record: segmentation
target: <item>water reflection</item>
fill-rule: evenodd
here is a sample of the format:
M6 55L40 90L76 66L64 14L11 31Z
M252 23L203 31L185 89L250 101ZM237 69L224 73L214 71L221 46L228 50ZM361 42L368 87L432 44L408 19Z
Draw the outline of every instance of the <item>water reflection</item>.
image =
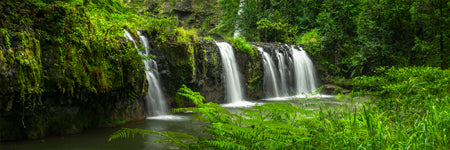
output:
M148 142L160 139L161 138L155 135L150 135L143 138L140 136L130 139L121 139L108 142L109 136L116 131L124 127L131 128L139 128L162 132L170 131L177 132L186 133L194 135L202 135L201 128L203 123L191 120L191 114L182 114L175 116L167 116L159 119L153 118L125 125L125 126L110 128L93 129L84 131L83 133L72 135L47 137L41 140L13 141L15 142L4 142L0 144L0 149L5 150L13 149L16 150L31 150L29 149L38 150L56 150L101 149L116 150L131 149L135 150L144 149L160 150L171 149L177 149L177 147L162 143L158 143Z

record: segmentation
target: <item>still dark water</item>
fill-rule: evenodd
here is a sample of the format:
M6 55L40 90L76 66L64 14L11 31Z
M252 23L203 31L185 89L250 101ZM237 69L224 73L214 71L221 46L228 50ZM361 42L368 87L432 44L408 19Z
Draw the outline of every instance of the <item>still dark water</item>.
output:
M79 134L47 137L39 140L32 140L8 142L0 143L0 150L100 150L104 149L111 150L138 150L142 149L151 150L155 150L178 149L178 147L167 144L149 142L160 138L155 135L149 135L143 138L141 136L137 136L133 139L119 139L108 142L109 136L116 131L122 128L139 128L162 132L168 131L185 133L197 136L205 136L202 130L204 124L193 120L192 114L179 114L181 115L170 116L159 118L152 118L145 120L128 124L120 127L94 129L86 130ZM322 103L330 107L339 107L350 103L350 100L346 99L337 99L333 97L328 97L324 98L319 98L306 101L313 103ZM257 102L260 104L265 103L277 103L281 101L287 101L284 99L270 99L272 100L261 101ZM239 112L242 108L226 108L231 112ZM354 101L360 103L366 101L366 98L359 98Z
M108 142L109 136L116 131L124 127L131 128L139 128L162 132L167 131L171 131L191 134L194 135L201 135L202 122L192 121L192 114L183 114L163 119L149 119L142 121L131 123L124 126L111 128L106 128L86 130L79 134L71 135L49 137L39 140L16 141L0 143L0 150L96 150L100 149L115 150L137 150L141 149L152 150L177 149L177 147L161 143L154 143L148 141L159 140L158 136L154 135L150 135L143 138L141 136L137 136L133 139L119 139Z

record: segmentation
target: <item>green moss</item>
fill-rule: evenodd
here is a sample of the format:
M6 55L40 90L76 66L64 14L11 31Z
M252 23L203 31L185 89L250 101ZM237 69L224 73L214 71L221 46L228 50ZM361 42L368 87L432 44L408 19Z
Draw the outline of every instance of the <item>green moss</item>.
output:
M15 93L1 99L14 99L26 104L34 105L34 98L45 92L63 93L73 97L75 93L86 90L92 94L108 93L121 88L129 89L140 95L146 92L144 86L143 65L137 52L133 47L125 44L122 37L123 33L120 27L128 21L120 18L133 13L125 13L128 9L121 1L113 0L111 2L93 1L85 5L78 5L80 1L70 1L66 2L56 1L27 1L23 4L11 2L0 2L4 12L13 9L20 10L20 13L9 13L4 16L6 21L1 23L0 34L0 72L15 70L14 80L5 80L7 89L2 89L0 93ZM128 26L135 28L139 25L143 25L145 21L141 21ZM138 17L128 17L132 19ZM134 14L129 16L138 16Z
M188 67L188 69L190 73L190 75L183 72L182 75L187 75L187 78L192 79L195 75L195 62L194 53L195 49L194 44L199 41L195 30L186 30L183 28L176 28L174 31L174 35L170 35L169 37L173 38L173 40L171 39L167 42L163 43L161 47L165 54L168 58L171 63L171 65L178 66ZM177 74L177 75L181 75L182 74Z
M251 90L256 89L262 87L260 86L261 82L260 79L261 79L263 75L260 57L258 57L258 53L256 49L250 44L246 42L245 38L241 37L237 37L237 38L232 39L232 44L236 51L240 54L242 54L248 57L248 67L249 65L247 72L248 75L247 80L247 88Z
M9 48L11 45L10 36L7 29L5 28L0 28L0 45L4 45Z
M39 41L30 34L25 31L13 33L11 39L11 49L8 50L4 58L2 53L2 63L3 61L2 69L5 71L10 70L14 68L15 72L14 81L9 82L10 88L10 92L15 92L18 94L18 98L14 99L18 102L25 104L25 107L29 108L33 108L35 104L34 101L42 92L41 84L42 80L43 72L41 65L41 54L40 45Z
M254 50L252 45L246 42L245 38L241 37L236 37L238 38L234 38L232 42L233 47L240 53L246 54L251 60L255 59L257 52Z

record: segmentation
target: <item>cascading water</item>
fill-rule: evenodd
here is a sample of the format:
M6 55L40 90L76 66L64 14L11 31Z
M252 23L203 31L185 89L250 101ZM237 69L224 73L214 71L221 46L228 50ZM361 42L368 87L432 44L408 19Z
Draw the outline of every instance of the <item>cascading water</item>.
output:
M149 116L156 116L165 115L167 110L167 107L164 95L161 89L161 87L159 81L159 76L157 64L155 60L151 59L144 59L143 62L145 66L146 80L147 78L148 86L148 93L145 97L145 103L147 110L146 109L148 117ZM138 31L138 33L140 41L144 47L145 52L141 54L145 56L149 55L149 45L148 41L146 37L142 35L140 31Z
M316 84L316 79L315 70L312 62L309 58L304 50L300 47L300 51L298 50L293 46L291 46L290 49L292 53L293 62L294 66L295 78L295 94L298 95L302 95L308 93L317 89Z
M276 53L278 61L278 69L280 76L280 89L281 95L279 96L288 96L288 87L287 80L285 79L289 79L289 78L287 74L286 70L288 69L285 63L285 61L286 61L283 53L278 51Z
M311 92L317 91L317 82L315 70L312 62L305 51L299 46L300 51L294 46L290 46L286 44L286 45L280 47L279 49L273 50L274 54L275 62L277 62L277 66L272 66L274 69L270 69L267 63L270 56L264 56L270 53L263 53L264 67L264 91L267 96L274 92L266 89L278 89L279 96L271 97L263 100L283 100L290 99L289 95L302 98L307 97L328 97L325 95L317 95L315 94L311 95ZM269 80L269 77L274 76L270 74L275 74L278 73L278 77L276 74L276 80L278 87L270 88L266 86L274 86L270 84L274 81ZM273 70L277 73L268 73Z
M146 80L147 78L148 86L148 93L145 97L145 102L146 112L147 116L158 116L165 115L167 110L167 107L165 99L159 83L159 77L157 65L156 61L152 59L147 59L149 60L144 59L143 62L145 66ZM148 41L146 37L142 35L140 31L137 31L140 41L144 47L144 52L138 52L142 55L145 56L149 55L149 45ZM124 29L125 33L124 32L124 37L134 43L136 48L138 48L138 47L134 39L128 31Z
M281 90L278 85L278 79L277 81L278 76L276 70L276 68L272 59L270 55L264 51L262 47L257 47L258 51L260 51L263 55L264 75L264 90L266 97L279 97L280 95L280 90Z
M133 42L134 44L136 49L138 49L138 47L132 35L125 29L122 29L125 31L124 36L125 38Z
M239 69L236 63L236 62L232 47L231 45L225 42L216 42L220 50L224 71L225 89L225 100L230 103L236 103L242 101L243 101L243 91L239 75Z

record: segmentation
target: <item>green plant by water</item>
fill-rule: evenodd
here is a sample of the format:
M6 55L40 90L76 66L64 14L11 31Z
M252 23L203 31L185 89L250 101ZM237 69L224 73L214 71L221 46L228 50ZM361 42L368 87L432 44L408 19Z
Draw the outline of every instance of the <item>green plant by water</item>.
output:
M203 103L204 98L198 92L194 92L184 86L180 90L179 94L192 100L198 106L194 107L174 109L173 112L193 111L197 113L196 118L206 123L205 131L210 136L204 137L196 137L180 133L166 132L162 133L137 129L122 129L113 134L110 139L126 138L137 134L142 135L156 134L164 138L156 142L166 142L177 145L186 149L320 149L448 149L450 141L450 114L449 81L450 71L427 67L413 67L409 68L379 68L376 76L368 76L358 77L354 82L355 88L349 97L369 92L374 96L370 101L361 105L355 105L351 104L343 107L329 108L322 106L317 110L306 109L302 103L283 102L279 103L269 103L247 109L237 113L232 113L214 103Z

